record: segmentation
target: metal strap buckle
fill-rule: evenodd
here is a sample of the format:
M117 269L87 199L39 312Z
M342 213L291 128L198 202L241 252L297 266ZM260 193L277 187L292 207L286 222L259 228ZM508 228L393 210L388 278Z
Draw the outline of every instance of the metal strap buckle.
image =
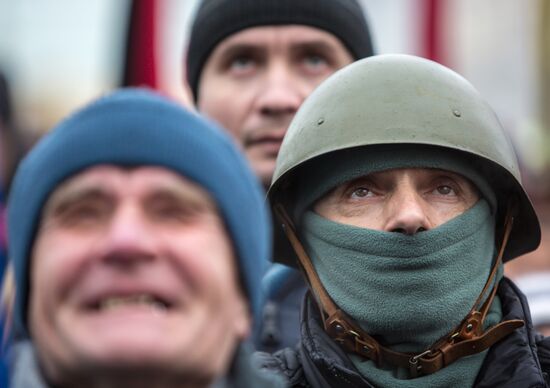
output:
M418 360L424 356L432 354L432 350L429 349L419 354L412 356L409 360L409 367L410 373L412 377L417 377L419 373L420 373L422 369L422 365L418 364Z

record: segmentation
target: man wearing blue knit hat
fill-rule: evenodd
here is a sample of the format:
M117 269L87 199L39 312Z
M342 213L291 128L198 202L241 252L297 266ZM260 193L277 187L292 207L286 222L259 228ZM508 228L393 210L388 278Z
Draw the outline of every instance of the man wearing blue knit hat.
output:
M278 380L254 370L248 363L245 341L251 330L260 305L259 283L270 251L269 217L264 208L262 192L243 159L226 136L205 121L156 95L144 91L128 90L103 98L71 116L48 134L29 154L18 169L8 207L9 252L15 272L16 296L13 321L16 342L11 387L210 387L240 387L277 386Z

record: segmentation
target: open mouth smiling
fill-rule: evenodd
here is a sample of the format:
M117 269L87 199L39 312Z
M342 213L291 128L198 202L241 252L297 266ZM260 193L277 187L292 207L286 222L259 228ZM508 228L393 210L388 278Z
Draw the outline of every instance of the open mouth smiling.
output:
M93 312L109 312L124 309L149 309L156 312L167 312L176 306L171 301L158 295L146 292L136 292L138 293L120 294L115 294L105 295L91 300L87 303L85 305L86 310Z
M106 311L113 310L121 307L130 306L143 306L152 308L152 309L164 311L171 307L169 303L154 296L149 294L135 294L137 295L123 296L115 296L107 297L99 301L92 306L93 310Z

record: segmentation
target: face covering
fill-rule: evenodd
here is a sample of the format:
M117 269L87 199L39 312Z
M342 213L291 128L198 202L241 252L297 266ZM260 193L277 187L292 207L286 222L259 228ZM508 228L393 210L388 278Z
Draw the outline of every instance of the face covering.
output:
M470 310L483 288L490 272L495 251L494 242L495 219L486 200L481 199L471 209L436 228L410 236L398 233L379 231L341 224L326 219L311 211L305 213L301 223L302 240L314 267L328 293L337 305L358 322L364 330L390 348L400 352L422 352L458 325ZM423 382L419 386L439 386L434 380L443 379L443 386L453 386L455 377L461 386L469 386L464 382L467 374L472 384L481 366L485 352L459 360L432 375L423 376L413 380L400 380L409 388L412 381ZM384 378L389 381L371 381L378 386L400 386L393 379L407 378L408 374L394 367L386 370L377 369L372 361L361 362L360 357L352 356L352 360L367 379ZM501 320L500 306L496 298L485 324L493 325ZM501 269L497 281L503 275Z

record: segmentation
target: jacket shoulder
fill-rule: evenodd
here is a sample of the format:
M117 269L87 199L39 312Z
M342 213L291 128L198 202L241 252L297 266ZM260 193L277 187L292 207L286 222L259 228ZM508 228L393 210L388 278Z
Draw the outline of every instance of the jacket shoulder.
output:
M537 353L543 374L547 384L550 386L550 337L545 337L541 336L537 338Z
M264 352L256 352L253 356L253 360L256 367L262 370L282 376L286 381L289 387L304 388L309 386L306 381L300 356L299 352L297 350L290 348L286 348L271 354Z

